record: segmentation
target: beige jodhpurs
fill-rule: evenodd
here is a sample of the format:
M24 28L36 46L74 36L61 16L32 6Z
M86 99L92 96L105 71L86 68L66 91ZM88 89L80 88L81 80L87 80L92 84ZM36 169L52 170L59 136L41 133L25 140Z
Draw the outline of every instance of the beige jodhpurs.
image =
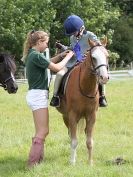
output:
M54 95L56 96L58 92L61 82L62 79L65 74L68 70L68 69L69 68L65 67L62 69L58 72L57 72L54 84Z

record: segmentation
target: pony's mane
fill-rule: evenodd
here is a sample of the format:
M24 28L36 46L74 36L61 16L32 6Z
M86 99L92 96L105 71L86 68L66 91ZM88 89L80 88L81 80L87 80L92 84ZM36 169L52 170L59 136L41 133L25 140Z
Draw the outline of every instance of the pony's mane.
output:
M14 57L13 56L9 54L4 53L2 54L4 58L4 62L5 62L7 66L6 67L10 68L10 69L14 74L16 70L15 60L14 62Z

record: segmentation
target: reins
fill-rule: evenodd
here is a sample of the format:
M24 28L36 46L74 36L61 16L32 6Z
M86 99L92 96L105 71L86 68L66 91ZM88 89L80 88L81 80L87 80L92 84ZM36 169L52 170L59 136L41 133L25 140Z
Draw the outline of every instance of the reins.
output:
M91 99L95 98L98 92L98 88L97 88L96 92L93 96L87 95L89 94L84 94L84 93L81 88L80 83L80 76L81 70L81 66L79 66L79 88L82 95L86 97Z

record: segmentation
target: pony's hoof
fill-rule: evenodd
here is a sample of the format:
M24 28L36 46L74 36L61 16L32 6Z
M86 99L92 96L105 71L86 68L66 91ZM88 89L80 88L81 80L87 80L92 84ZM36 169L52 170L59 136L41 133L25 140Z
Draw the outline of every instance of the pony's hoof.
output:
M89 163L91 167L94 165L93 160L89 160L91 161Z

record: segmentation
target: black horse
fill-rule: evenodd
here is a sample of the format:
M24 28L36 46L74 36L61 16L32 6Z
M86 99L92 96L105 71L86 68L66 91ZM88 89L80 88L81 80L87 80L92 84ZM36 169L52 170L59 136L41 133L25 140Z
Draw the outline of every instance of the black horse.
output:
M1 53L0 56L0 86L1 86L6 90L7 90L9 94L12 93L16 93L18 88L18 87L15 80L14 75L16 70L16 66L12 56L8 54L4 53Z

